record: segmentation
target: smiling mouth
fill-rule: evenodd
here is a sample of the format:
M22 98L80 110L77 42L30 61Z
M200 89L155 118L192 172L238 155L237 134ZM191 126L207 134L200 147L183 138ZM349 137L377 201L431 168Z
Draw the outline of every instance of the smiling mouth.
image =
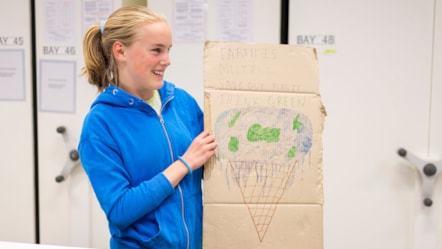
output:
M162 76L164 73L164 71L153 71L154 74L160 76Z

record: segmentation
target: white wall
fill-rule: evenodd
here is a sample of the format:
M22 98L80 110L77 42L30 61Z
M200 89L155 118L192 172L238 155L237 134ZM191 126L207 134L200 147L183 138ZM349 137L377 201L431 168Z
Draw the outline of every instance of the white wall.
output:
M0 77L0 84L4 95L13 96L15 99L0 99L0 112L1 118L0 141L0 205L1 209L0 216L0 240L5 240L25 242L34 242L35 233L34 198L34 173L32 103L31 39L30 30L30 10L29 1L25 0L1 2L0 11L0 51L22 51L24 56L23 66L16 69L16 74L24 74L24 82L11 81L8 77ZM19 97L12 91L24 83L24 98L15 98ZM0 57L2 61L0 69L8 67L8 58ZM23 38L23 44L14 44L12 40L16 38ZM3 40L8 37L8 41Z
M430 223L414 231L416 213L431 210L440 214L442 206L438 204L442 199L438 198L435 205L429 209L423 208L418 175L414 166L398 156L396 152L401 146L425 159L431 157L442 158L441 137L441 88L440 67L441 63L440 36L441 1L426 0L356 1L349 0L331 1L291 0L290 5L290 44L299 44L298 36L334 36L334 43L326 43L318 41L314 44L307 42L300 43L318 48L321 94L328 113L324 131L324 189L325 193L324 216L325 247L329 249L352 248L437 248L432 246L414 245L421 235L434 237L435 229L427 229ZM437 17L438 26L434 26L433 18ZM438 12L433 12L437 1ZM442 248L439 235L438 248ZM438 38L433 40L435 30Z

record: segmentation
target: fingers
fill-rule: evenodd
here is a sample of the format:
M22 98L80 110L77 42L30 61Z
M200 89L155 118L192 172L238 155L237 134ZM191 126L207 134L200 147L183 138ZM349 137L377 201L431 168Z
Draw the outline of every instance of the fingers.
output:
M202 166L215 152L216 147L217 149L217 144L214 136L208 131L203 131L195 138L187 150L184 156L191 164L197 167Z
M205 144L210 144L215 142L215 136L213 135L208 131L204 131L200 133L194 140L195 141L198 143Z
M213 136L209 131L205 130L201 132L198 136L198 137L205 138L211 136Z
M213 151L217 146L215 138L214 134L213 136L209 131L204 131L195 139L197 144L199 144L199 150L203 151L201 152L209 151Z
M215 149L216 149L217 145L215 138L216 137L209 132L208 131L204 131L202 135L203 135L205 142L206 145L208 150L211 151Z

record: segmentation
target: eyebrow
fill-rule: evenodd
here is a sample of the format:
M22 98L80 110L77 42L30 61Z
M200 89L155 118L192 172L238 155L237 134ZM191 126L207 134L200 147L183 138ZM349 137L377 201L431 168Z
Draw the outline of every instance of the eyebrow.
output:
M158 47L167 47L163 44L153 44L153 46ZM170 49L172 47L172 43L169 47Z

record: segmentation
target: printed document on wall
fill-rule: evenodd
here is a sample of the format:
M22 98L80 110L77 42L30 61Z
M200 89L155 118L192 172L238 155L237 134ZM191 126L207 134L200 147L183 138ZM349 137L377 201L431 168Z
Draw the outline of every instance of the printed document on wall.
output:
M44 39L45 43L72 43L76 42L76 23L71 20L75 20L75 0L44 0Z
M75 96L76 90L75 83L77 76L76 65L75 61L62 61L40 60L40 69L39 90L40 88L39 97L39 110L46 112L71 113L75 113Z
M174 24L173 22L174 29L174 41L180 43L203 43L206 38L206 25L207 5L206 0L174 0Z
M3 58L0 61L0 87L3 91L0 91L0 100L25 100L25 85L24 58L24 50L20 49L15 50L0 50L0 58Z
M218 7L218 39L222 41L236 41L251 42L253 39L252 25L253 21L252 15L253 13L253 5L251 0L221 0L217 1Z

